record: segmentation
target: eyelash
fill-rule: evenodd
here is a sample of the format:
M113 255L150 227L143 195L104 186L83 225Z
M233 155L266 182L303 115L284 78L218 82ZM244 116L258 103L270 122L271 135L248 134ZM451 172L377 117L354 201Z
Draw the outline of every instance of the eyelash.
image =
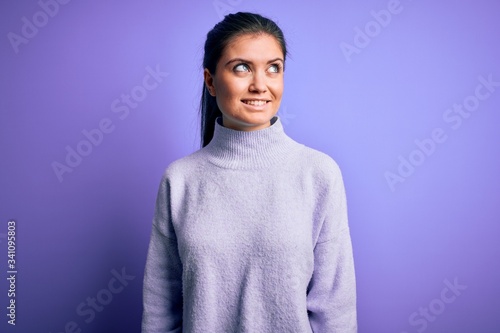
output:
M279 63L274 63L276 64L271 64L271 66L275 66L277 70L276 74L277 73L280 73L282 70L282 65Z
M270 72L274 74L276 73L280 73L282 70L282 65L279 63L275 63L270 65L270 69L272 67L276 67L276 72ZM233 69L233 71L237 73L242 71L237 70L237 68L241 66L245 66L246 69L249 70L249 66L245 63L240 63L236 65L235 65Z

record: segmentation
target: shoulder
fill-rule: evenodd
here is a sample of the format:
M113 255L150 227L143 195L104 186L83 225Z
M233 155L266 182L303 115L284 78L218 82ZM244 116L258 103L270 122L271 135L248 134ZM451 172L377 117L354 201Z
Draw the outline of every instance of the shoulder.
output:
M337 162L329 155L323 152L307 146L303 145L300 155L300 162L298 162L302 164L302 167L311 172L322 181L330 181L342 178L341 170Z
M203 158L203 153L204 149L200 149L186 156L179 159L175 160L168 165L165 169L163 174L163 178L165 181L170 182L173 180L183 180L200 174L207 160Z

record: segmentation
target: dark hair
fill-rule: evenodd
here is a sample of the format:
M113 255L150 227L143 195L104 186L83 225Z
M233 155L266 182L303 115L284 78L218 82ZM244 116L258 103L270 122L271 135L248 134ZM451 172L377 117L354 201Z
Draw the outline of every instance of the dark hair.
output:
M285 61L287 53L286 48L286 42L282 31L276 23L269 19L258 14L243 12L226 15L223 20L216 24L213 29L208 32L204 48L203 68L207 68L212 75L215 74L217 64L221 57L224 50L233 39L242 35L251 34L267 34L276 38L281 47ZM216 98L210 95L205 84L203 84L200 107L201 129L201 147L206 146L212 139L214 132L216 118L222 115L216 103Z

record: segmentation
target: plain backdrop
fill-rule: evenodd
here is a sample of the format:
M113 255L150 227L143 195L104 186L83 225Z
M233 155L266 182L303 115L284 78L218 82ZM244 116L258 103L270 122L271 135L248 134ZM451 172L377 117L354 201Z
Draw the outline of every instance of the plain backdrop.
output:
M253 11L275 20L285 32L290 52L285 71L285 92L279 113L287 134L297 141L327 153L340 164L346 188L357 276L359 333L417 332L492 333L500 331L500 252L499 157L500 123L500 2L491 0L467 1L392 0L346 1L187 0L115 1L1 1L0 6L0 274L0 331L5 332L139 332L142 310L142 280L157 188L162 174L170 162L199 149L198 107L202 83L201 61L206 33L228 12ZM16 220L16 326L8 324L7 253L7 221Z

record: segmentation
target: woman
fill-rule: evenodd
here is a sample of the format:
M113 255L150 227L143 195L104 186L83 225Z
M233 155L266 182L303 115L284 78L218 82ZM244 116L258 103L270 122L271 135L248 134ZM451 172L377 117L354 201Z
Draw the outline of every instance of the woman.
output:
M283 93L283 75L287 53L283 33L274 22L257 14L237 13L228 15L208 33L204 51L204 83L201 104L202 149L171 164L163 176L158 195L144 279L144 301L143 332L205 332L212 333L259 332L282 333L357 332L354 270L343 183L338 165L327 155L297 143L285 134L277 113Z

